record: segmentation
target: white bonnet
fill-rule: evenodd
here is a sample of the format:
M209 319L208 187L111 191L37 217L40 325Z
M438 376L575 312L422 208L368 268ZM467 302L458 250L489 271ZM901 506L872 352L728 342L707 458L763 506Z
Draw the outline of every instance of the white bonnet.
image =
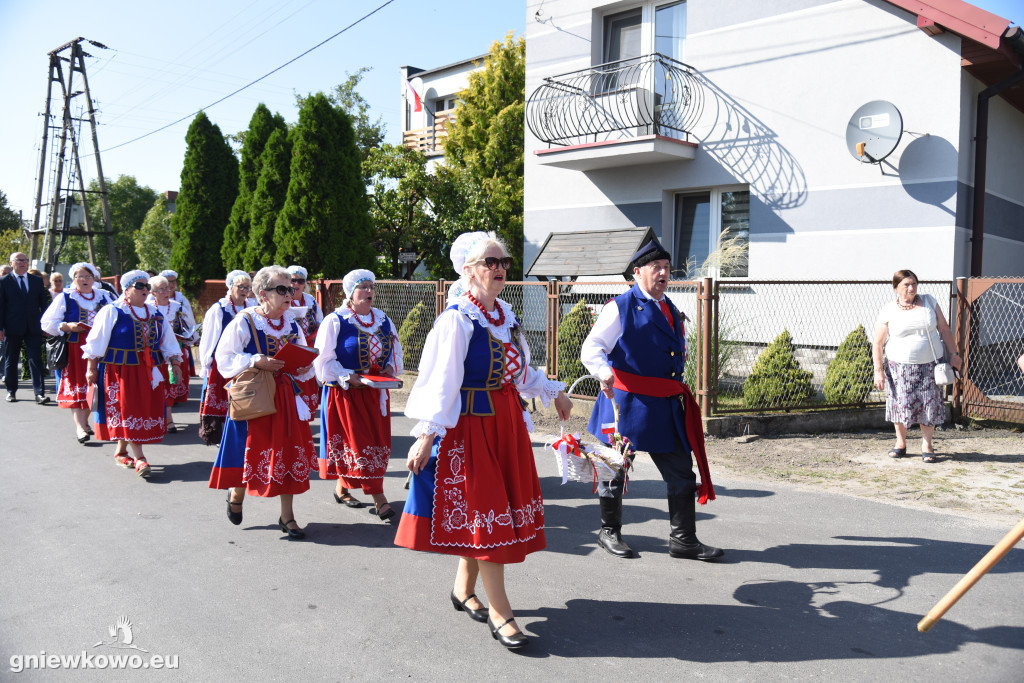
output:
M346 297L351 296L352 292L359 283L365 281L375 282L375 276L371 271L364 269L356 269L345 275L343 279L343 289Z

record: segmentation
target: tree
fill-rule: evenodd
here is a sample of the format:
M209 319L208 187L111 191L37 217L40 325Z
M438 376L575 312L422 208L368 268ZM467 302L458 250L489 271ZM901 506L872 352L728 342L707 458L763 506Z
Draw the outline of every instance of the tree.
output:
M749 375L743 385L744 400L747 407L770 407L797 404L814 395L815 391L811 382L812 375L810 371L803 370L795 356L795 348L791 334L785 329L760 355L755 362Z
M827 403L841 404L864 403L873 388L873 367L871 355L871 345L863 324L854 329L838 347L836 356L827 367L823 389L824 396Z
M213 124L203 112L199 112L190 125L186 137L187 146L181 176L181 185L171 226L173 242L170 265L179 274L179 285L189 294L195 296L202 286L204 280L224 276L220 251L224 233L238 189L238 161L217 125Z
M0 189L0 232L16 231L20 234L22 226L21 219L18 213L11 209L8 205L8 200L6 194Z
M582 376L589 374L581 360L582 343L590 332L593 325L594 316L585 299L580 299L562 319L559 325L557 334L558 352L558 378L569 387Z
M138 256L138 267L147 270L159 271L164 269L170 261L172 247L171 228L171 222L173 214L169 211L167 198L163 195L159 195L143 220L141 228L136 232L134 241L135 251Z
M356 89L365 74L373 69L369 67L361 67L353 74L346 72L346 81L336 86L327 97L330 103L348 115L354 128L355 143L360 152L362 161L367 158L371 150L379 148L385 138L386 127L381 116L371 122L369 116L369 105ZM297 104L300 109L304 106L306 97L296 96Z
M275 224L276 262L284 264L295 263L304 266L313 274L327 274L338 277L357 267L373 267L375 259L365 186L361 176L360 154L355 144L353 129L348 115L333 107L325 95L318 93L306 98L293 133L293 149L287 198Z
M135 237L147 213L158 197L158 193L150 187L140 185L134 176L121 174L115 181L105 177L105 182L117 263L111 264L108 253L102 204L98 179L90 180L85 199L89 228L94 232L93 239L95 264L106 274L114 275L138 267L138 257L135 250ZM60 252L59 261L65 263L89 260L86 236L71 236Z
M277 130L288 131L283 117L279 114L272 114L264 104L259 103L252 117L241 150L241 159L239 165L239 183L237 196L232 207L221 250L221 256L225 270L240 268L244 264L253 217L252 210L252 199L260 176L262 153L271 134Z
M274 262L276 251L274 240L274 230L277 217L285 202L289 183L292 146L288 133L284 130L279 129L273 131L267 141L260 159L260 173L251 203L252 222L243 260L243 268L248 271L257 270L263 266Z
M522 37L514 41L510 32L503 42L495 42L485 60L485 70L470 74L468 87L460 93L454 122L449 123L448 138L445 144L445 158L454 173L467 176L462 185L479 194L476 213L487 222L476 229L493 229L507 244L515 263L509 274L509 279L521 279L523 270L523 201L525 78L525 41Z
M414 268L430 249L432 240L425 239L426 234L435 228L436 219L431 210L431 200L436 178L427 172L427 159L421 152L399 145L384 144L378 149L372 149L363 164L363 177L368 178L372 190L369 196L370 216L376 241L378 256L377 277L400 277L403 269L398 257L401 251L417 252L417 259L413 264Z

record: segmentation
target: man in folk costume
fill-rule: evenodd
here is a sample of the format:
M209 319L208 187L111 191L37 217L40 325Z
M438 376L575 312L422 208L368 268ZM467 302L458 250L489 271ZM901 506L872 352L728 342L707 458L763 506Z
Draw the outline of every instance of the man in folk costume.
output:
M629 439L635 449L648 452L667 485L670 521L669 552L672 557L713 561L724 554L723 550L700 543L695 532L695 491L702 505L715 498L704 449L703 431L699 408L683 379L686 358L684 316L665 295L670 275L670 255L656 239L642 246L631 258L635 283L630 290L614 298L604 307L582 347L581 361L601 382L601 394L597 397L588 430L597 438L607 442L615 424L613 400L619 408L618 432ZM628 558L635 553L620 536L625 470L612 480L598 484L602 523L597 542L614 556ZM698 487L692 464L695 458L702 477Z

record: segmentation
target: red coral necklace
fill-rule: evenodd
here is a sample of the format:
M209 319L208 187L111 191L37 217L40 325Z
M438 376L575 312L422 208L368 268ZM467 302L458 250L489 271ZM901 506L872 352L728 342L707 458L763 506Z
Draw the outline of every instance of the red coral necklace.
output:
M487 321L492 325L496 327L501 327L505 321L505 316L503 308L495 302L495 307L498 312L497 319L493 319L485 308L483 304L470 293L467 292L467 298L482 311Z
M94 290L90 291L89 296L86 296L85 292L80 290L76 290L78 294L83 300L90 301L94 300L96 296L96 292Z
M363 327L368 329L372 327L375 323L375 316L372 307L370 313L370 319L369 323L364 323L361 319L358 313L350 306L350 310L353 312L353 316L359 325Z
M143 307L146 312L145 318L142 318L137 315L134 310L135 307L126 300L125 302L128 304L130 314L137 320L144 323L150 320L151 315L146 304L143 304Z

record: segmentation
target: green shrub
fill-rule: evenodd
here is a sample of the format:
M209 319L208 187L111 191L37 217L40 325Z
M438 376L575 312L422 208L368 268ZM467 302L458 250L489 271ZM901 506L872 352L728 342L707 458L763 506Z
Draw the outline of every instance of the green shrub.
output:
M582 344L592 328L594 316L587 305L585 300L581 299L562 319L559 325L557 336L558 352L558 376L560 381L565 382L567 390L579 377L589 374L580 359Z
M851 332L838 348L836 356L827 368L823 389L826 402L840 404L863 403L873 388L873 370L871 354L871 345L863 325L859 326Z
M811 382L812 373L802 369L795 357L795 349L790 333L785 330L763 351L754 364L751 372L743 386L744 402L749 407L768 407L798 403L814 395L815 391Z
M708 386L712 388L717 387L719 378L726 374L741 344L729 338L735 330L735 326L727 324L720 319L718 328L719 338L717 348L717 363L712 365L713 375L717 366L717 375L713 376ZM698 378L702 361L701 354L698 325L698 321L687 321L686 334L686 343L687 357L684 372L684 381L695 393L698 389Z
M399 338L403 352L403 364L409 371L416 371L419 365L425 340L434 320L428 314L425 304L421 301L412 308L401 325L399 332Z

